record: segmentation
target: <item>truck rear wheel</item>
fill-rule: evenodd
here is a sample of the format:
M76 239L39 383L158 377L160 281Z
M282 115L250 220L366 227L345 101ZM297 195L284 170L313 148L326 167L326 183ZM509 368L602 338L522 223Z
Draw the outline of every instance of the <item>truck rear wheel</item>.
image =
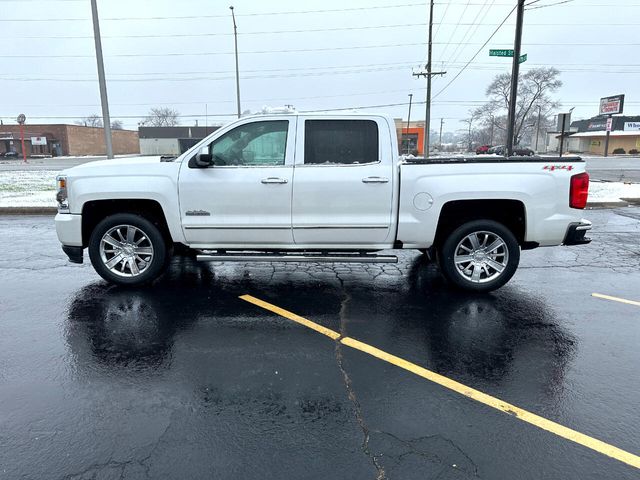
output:
M148 220L139 215L123 213L107 217L97 224L91 235L88 246L89 254L93 267L100 276L111 283L133 286L145 284L154 280L163 272L168 260L168 252L164 238L158 228Z
M514 274L518 266L520 257L520 249L514 234L502 224L491 220L477 220L468 222L457 228L447 237L440 250L439 262L442 273L451 283L460 288L477 292L487 292L499 288L508 282Z

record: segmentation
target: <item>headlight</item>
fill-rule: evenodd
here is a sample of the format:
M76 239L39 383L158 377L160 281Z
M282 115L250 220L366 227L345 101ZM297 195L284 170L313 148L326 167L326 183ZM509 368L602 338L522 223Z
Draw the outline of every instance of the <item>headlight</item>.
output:
M57 183L57 187L56 200L58 204L58 213L69 213L68 197L67 184L67 176L57 176L56 179Z

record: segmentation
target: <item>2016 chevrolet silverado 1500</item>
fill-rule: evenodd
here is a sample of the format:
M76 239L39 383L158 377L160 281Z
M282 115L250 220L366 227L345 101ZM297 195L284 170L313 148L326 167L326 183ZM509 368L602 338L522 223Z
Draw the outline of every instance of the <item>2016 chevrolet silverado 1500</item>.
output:
M517 269L521 250L545 246L589 243L585 235L592 225L579 215L586 204L589 178L580 158L508 158L484 157L419 160L399 157L394 120L384 115L305 115L292 113L244 117L218 130L175 159L127 159L92 162L66 170L58 178L56 229L63 248L72 262L81 263L85 247L96 271L111 283L134 285L150 282L162 273L176 244L195 251L200 261L396 262L397 256L375 252L391 249L418 249L434 255L444 276L455 286L477 291L489 291L504 285Z

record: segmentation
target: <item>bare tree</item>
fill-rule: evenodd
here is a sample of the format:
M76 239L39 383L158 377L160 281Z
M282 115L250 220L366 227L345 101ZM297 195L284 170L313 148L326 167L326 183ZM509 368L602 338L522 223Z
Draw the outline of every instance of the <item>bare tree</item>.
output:
M158 107L150 109L149 113L141 123L142 125L159 127L164 126L175 126L179 124L178 118L179 114L177 111L167 107Z
M98 114L93 114L74 122L77 125L91 127L103 127L102 119Z
M481 117L477 110L469 110L469 117L465 119L459 120L463 123L467 124L467 133L466 138L468 146L468 151L472 151L473 147L474 137L478 136L476 131L473 130L473 126L476 121Z
M111 122L111 129L116 130L123 130L123 125L122 121L118 120L115 120Z
M516 109L514 136L514 144L519 145L523 139L534 135L534 127L538 120L538 111L544 119L540 123L547 123L546 119L558 108L559 104L550 97L562 86L562 82L559 78L560 72L552 67L546 67L532 69L520 76ZM507 73L497 75L487 88L486 94L489 98L488 103L478 108L476 112L481 119L481 123L487 128L493 129L496 139L505 140L507 123L506 113L509 107L511 74Z

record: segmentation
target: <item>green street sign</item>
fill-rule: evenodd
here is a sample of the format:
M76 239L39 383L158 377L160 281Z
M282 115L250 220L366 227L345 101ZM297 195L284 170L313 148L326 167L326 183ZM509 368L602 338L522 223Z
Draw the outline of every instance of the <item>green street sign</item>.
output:
M490 56L505 57L513 57L514 55L514 50L508 49L490 49L490 53L489 54Z
M527 54L524 54L519 57L519 63L521 63L526 62L527 58Z

